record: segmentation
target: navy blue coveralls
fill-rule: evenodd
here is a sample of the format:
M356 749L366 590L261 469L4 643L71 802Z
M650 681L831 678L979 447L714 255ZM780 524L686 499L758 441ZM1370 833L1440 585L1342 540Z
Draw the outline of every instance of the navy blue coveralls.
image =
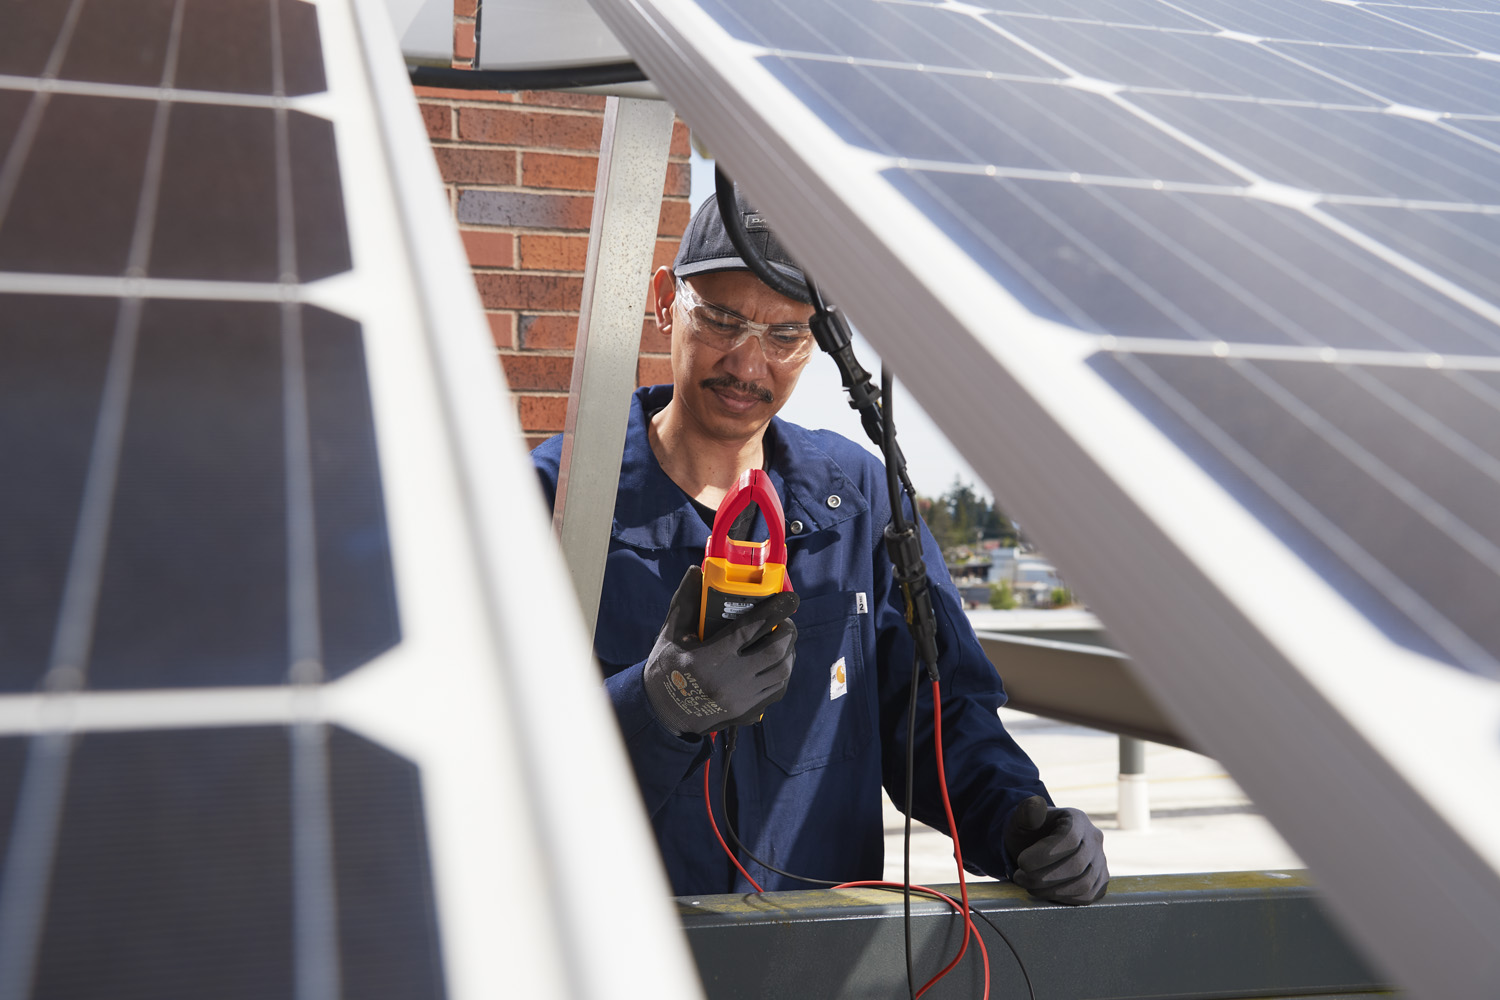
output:
M789 576L800 597L794 670L784 699L768 708L761 723L741 730L732 766L737 834L751 851L769 863L802 876L839 881L881 878L883 865L882 783L897 804L904 801L906 712L914 650L881 536L890 515L883 466L864 449L832 431L809 430L775 418L769 432L769 474L782 500L787 522L801 521L802 531L787 536ZM686 493L664 474L649 445L645 421L672 398L671 385L638 390L632 401L594 645L674 891L678 895L750 891L718 846L705 815L701 766L713 750L712 798L719 823L724 821L719 795L720 754L705 737L673 735L656 720L644 692L641 673L686 568L702 561L709 529ZM1000 843L1009 810L1028 795L1047 794L1034 765L1008 734L995 713L1006 697L968 622L937 546L925 526L920 529L937 612L946 771L965 861L969 868L1000 877L1010 872ZM923 677L919 696L913 816L946 831L932 749L931 686ZM549 502L554 501L562 441L558 435L532 452ZM741 860L766 890L808 887ZM845 683L833 676L842 660Z

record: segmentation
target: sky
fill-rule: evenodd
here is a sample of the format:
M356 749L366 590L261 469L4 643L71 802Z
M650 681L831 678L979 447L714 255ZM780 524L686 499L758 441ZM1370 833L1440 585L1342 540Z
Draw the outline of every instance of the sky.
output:
M920 496L935 497L949 490L956 477L973 485L988 497L993 495L915 400L900 384L900 373L896 371L895 411L898 438L907 461L909 475ZM833 361L818 351L804 372L797 388L779 416L803 426L836 430L878 454L863 431L856 412L850 408ZM694 149L691 166L691 198L694 209L714 191L714 161L703 159ZM862 366L879 382L881 358L856 330L854 336L855 353ZM851 315L858 315L857 304L841 303Z

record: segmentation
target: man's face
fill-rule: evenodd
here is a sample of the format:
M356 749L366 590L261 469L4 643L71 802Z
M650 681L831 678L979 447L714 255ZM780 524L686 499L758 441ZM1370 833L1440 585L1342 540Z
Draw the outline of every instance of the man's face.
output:
M788 363L767 360L760 338L750 337L730 351L719 350L694 337L686 304L677 298L671 270L662 267L654 277L658 323L671 337L671 358L674 381L674 398L703 432L726 441L743 441L758 433L788 399L809 359L805 357ZM807 323L813 307L779 295L748 271L736 270L699 275L685 279L698 299L757 322L771 324Z

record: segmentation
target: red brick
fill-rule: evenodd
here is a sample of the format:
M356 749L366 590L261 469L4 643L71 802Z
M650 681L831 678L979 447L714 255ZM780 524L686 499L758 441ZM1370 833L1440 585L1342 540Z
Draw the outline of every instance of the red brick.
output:
M455 0L454 7L454 13L456 17L465 18L474 18L477 14L477 0Z
M551 437L551 435L529 435L525 437L526 445L527 449L534 449Z
M516 171L516 153L510 150L478 149L456 147L434 146L433 151L445 182L496 185L508 185L515 183Z
M510 233L465 230L460 233L472 266L509 268L514 266L514 235Z
M515 348L515 336L516 314L511 312L486 313L495 347L503 349Z
M523 103L533 105L603 111L606 105L606 98L601 95L539 91L526 91L521 93L520 98Z
M680 120L675 120L673 127L669 155L675 156L686 157L690 155L690 133L688 127Z
M564 396L544 396L527 394L518 396L520 420L524 431L556 433L562 431L565 423L568 398Z
M640 356L638 363L638 385L642 386L664 384L669 384L673 381L670 357L657 355Z
M521 161L521 184L530 187L555 188L594 191L598 165L597 156L564 155L538 152L525 152Z
M568 115L525 110L516 108L460 108L458 115L458 135L467 141L559 149L598 150L602 136L602 118L591 115Z
M670 337L660 331L653 316L648 318L643 321L641 338L639 349L642 354L664 353L670 351Z
M430 138L441 139L448 139L452 137L452 113L450 108L444 105L421 103L419 107Z
M418 98L432 98L444 100L469 101L513 102L515 98L511 93L481 90L416 86L412 89Z
M511 191L464 190L459 193L456 218L463 224L553 229L589 230L591 224L593 196L531 193Z
M473 23L456 23L454 33L454 53L456 62L471 62L475 54L475 27Z
M506 273L477 273L475 279L482 299L487 309L498 309L576 311L580 305L582 289L582 277Z
M669 199L663 201L659 215L658 236L681 238L691 217L691 207L689 201Z
M512 391L535 390L568 391L570 385L573 362L572 356L560 355L513 354L502 356L501 360L508 383Z
M690 164L686 162L670 162L667 167L664 189L664 196L689 197L691 190L691 179Z
M653 273L659 268L665 266L671 266L674 260L681 241L677 239L659 239L656 241L651 268ZM648 310L651 303L648 301Z
M519 347L526 349L560 349L571 350L575 347L578 320L576 315L521 316L518 323Z
M589 239L583 236L573 237L522 234L519 239L520 247L520 266L524 269L556 270L583 272L585 265Z

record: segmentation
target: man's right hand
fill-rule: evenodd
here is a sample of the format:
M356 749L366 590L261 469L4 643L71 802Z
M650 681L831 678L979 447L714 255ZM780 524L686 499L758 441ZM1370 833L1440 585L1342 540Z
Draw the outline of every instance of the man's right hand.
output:
M800 601L794 592L781 592L760 602L733 625L705 641L697 638L702 579L700 567L692 566L684 576L670 604L666 620L644 667L644 685L653 711L666 728L679 735L700 734L757 721L766 708L783 697L794 663L796 627L790 620Z

